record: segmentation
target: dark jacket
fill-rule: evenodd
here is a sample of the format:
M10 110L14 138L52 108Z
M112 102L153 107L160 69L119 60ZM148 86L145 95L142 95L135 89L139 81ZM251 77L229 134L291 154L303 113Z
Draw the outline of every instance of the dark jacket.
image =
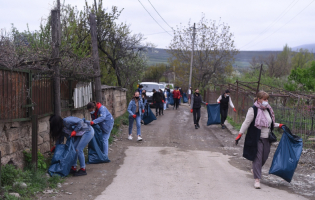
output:
M163 92L160 92L162 100L165 101L165 96Z
M161 103L162 101L162 96L160 92L156 91L153 95L153 102L157 103Z
M179 89L181 95L182 97L183 93L182 89Z
M196 108L201 108L201 105L202 103L205 104L207 103L202 100L202 95L199 94L197 97L196 93L194 93L191 98L191 109Z
M258 149L258 142L260 139L261 134L261 130L256 127L255 126L255 122L257 114L258 108L255 106L253 106L254 112L254 118L247 131L247 133L245 139L243 153L243 157L251 161L253 161L255 160ZM272 121L271 127L271 131L273 130L274 126L274 122ZM271 115L270 110L268 108L268 111L271 117Z
M229 96L227 97L224 96L224 94L222 94L222 99L220 101L220 109L228 109L229 99L230 97Z

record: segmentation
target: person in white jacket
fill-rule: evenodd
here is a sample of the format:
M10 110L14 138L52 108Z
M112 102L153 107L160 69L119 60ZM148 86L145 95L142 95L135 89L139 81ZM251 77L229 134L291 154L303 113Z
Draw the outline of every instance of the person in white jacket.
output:
M224 124L225 121L227 117L228 110L228 106L230 103L230 105L233 109L235 113L236 111L236 110L231 99L230 95L230 91L228 90L226 90L224 94L220 95L218 99L217 100L217 101L220 105L221 122L222 129L224 129L226 128Z

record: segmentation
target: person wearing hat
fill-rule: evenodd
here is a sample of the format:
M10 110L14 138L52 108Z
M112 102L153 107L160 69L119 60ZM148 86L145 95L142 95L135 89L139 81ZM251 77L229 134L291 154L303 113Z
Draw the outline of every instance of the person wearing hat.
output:
M221 122L222 129L224 129L227 127L224 124L225 121L227 117L228 111L228 105L230 105L233 109L235 113L236 111L236 110L232 102L230 95L230 91L227 89L222 95L221 94L217 100L217 101L220 105Z

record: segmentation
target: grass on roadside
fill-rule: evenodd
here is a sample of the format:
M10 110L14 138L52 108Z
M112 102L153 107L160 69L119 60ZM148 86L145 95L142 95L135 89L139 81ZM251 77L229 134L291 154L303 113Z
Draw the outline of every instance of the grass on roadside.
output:
M242 125L242 124L234 122L234 120L229 116L228 115L227 120L234 128L235 129L238 131L240 131L240 129Z
M126 113L125 113L121 116L116 118L114 122L114 126L111 132L111 135L109 139L109 143L110 145L113 141L114 139L114 135L115 137L119 135L120 130L119 130L122 125L128 125L129 123L129 118L128 120L129 114L127 111Z

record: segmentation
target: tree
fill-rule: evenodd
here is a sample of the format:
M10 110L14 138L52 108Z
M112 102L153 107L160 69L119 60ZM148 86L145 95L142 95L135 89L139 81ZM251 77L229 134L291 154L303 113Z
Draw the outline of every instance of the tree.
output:
M314 54L309 52L308 49L304 49L300 48L298 53L295 54L292 58L292 68L296 70L298 68L303 68L307 67L307 64L314 60Z
M215 20L207 20L203 14L201 19L197 24L197 33L195 39L193 70L192 85L194 87L199 87L204 88L207 84L221 81L232 73L232 64L234 60L234 57L238 52L234 44L233 35L230 31L230 27L224 23L213 21ZM189 75L189 65L191 56L192 44L192 26L189 21L188 27L179 26L174 32L174 37L169 46L169 52L172 56L171 60L174 61L178 59L182 73L182 78L186 79L185 83L187 83ZM176 75L178 75L178 70L176 67Z
M292 52L290 47L286 44L283 48L283 51L277 55L276 68L274 76L277 77L286 76L284 75L289 75L291 71L291 62Z
M277 59L275 55L271 53L271 54L268 55L264 60L264 64L267 65L268 69L268 75L271 77L273 77L277 75L276 64Z
M293 69L291 73L288 78L289 80L294 82L290 84L287 84L286 87L287 88L292 90L292 86L296 86L295 91L296 89L298 90L315 91L315 62L314 60L311 64L311 66L307 68L301 68Z
M143 79L143 81L146 81L159 82L162 77L164 74L166 70L166 65L164 64L155 64L155 65L148 67L145 72Z

